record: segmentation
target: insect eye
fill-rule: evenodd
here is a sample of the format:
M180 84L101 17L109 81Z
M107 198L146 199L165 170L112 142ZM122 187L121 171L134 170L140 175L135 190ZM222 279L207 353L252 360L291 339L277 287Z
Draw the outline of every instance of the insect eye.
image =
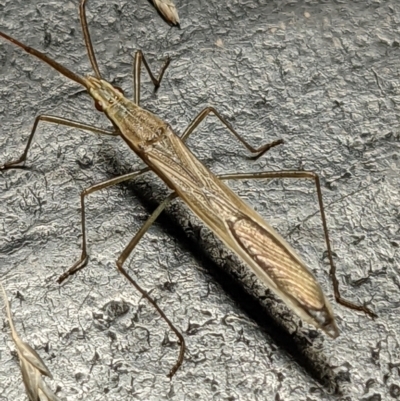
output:
M96 110L101 111L99 112L104 112L104 110L103 106L100 101L95 100L95 106Z
M115 86L114 85L114 89L118 91L119 92L124 96L124 92L121 87Z

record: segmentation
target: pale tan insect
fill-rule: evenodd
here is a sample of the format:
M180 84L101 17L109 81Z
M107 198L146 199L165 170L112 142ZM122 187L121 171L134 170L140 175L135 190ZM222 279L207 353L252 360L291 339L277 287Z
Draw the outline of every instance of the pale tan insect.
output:
M283 238L250 207L224 184L222 180L286 178L302 178L314 180L316 186L330 264L335 296L338 302L348 307L374 315L366 306L356 305L341 298L338 287L323 206L319 178L315 173L303 171L268 172L224 175L217 177L201 164L186 146L185 142L202 120L210 113L214 114L247 149L258 157L283 141L279 140L255 149L246 142L214 108L207 108L200 112L181 137L176 136L169 125L156 116L140 107L140 70L142 61L156 89L159 85L169 61L163 66L158 77L154 77L141 51L136 52L134 68L134 100L130 101L116 88L102 79L93 50L85 16L85 0L81 0L80 8L81 22L89 57L95 76L82 77L65 68L42 53L23 44L3 33L0 34L4 38L45 62L70 79L84 86L95 101L97 107L105 113L115 127L114 131L103 130L85 124L56 117L39 116L36 120L24 152L19 159L6 164L3 168L9 168L24 162L38 123L44 121L66 125L106 135L119 135L136 154L147 164L147 168L92 186L81 193L82 217L82 252L80 260L59 278L59 283L86 265L87 261L85 218L85 197L90 193L139 176L151 170L157 174L173 191L157 208L123 251L117 262L117 268L154 306L179 338L181 346L179 359L170 372L171 377L182 363L184 348L184 339L147 293L139 287L122 266L140 239L170 201L179 196L200 219L234 252L252 269L254 273L296 313L307 322L324 331L332 337L337 337L338 331L331 307L318 283L303 261Z
M37 352L28 344L22 341L16 331L12 318L10 305L4 288L1 282L0 283L3 298L6 308L7 315L11 331L12 338L15 344L20 363L23 381L25 386L26 392L30 401L61 401L49 388L43 380L42 375L52 378L52 375Z

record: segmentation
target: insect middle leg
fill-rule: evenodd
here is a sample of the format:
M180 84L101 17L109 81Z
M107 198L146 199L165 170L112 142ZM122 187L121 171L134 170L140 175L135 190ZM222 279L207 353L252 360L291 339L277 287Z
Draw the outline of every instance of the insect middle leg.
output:
M0 166L0 171L12 168L19 168L23 167L26 160L28 152L32 143L34 135L40 121L47 122L55 124L62 125L88 131L95 133L100 134L111 136L117 136L118 132L99 128L86 124L80 122L67 119L55 116L44 115L40 115L36 117L27 144L23 153L19 158L11 161Z
M81 198L81 216L82 238L82 246L81 255L78 261L70 268L61 275L57 280L60 284L66 279L70 276L74 274L78 271L85 267L88 261L87 247L86 228L85 205L85 197L92 193L109 187L138 177L145 173L151 170L148 168L143 168L143 169L120 176L100 183L94 185L82 191L80 196Z
M327 250L328 257L330 265L330 275L332 280L335 298L338 303L348 308L364 312L374 318L378 316L366 306L355 304L341 297L339 287L339 283L336 276L336 267L334 263L332 253L326 218L323 202L320 182L319 177L316 173L308 171L292 171L287 171L274 172L272 171L248 173L225 174L218 177L222 180L235 180L258 179L280 179L284 178L305 179L310 179L314 181L316 188L319 205Z

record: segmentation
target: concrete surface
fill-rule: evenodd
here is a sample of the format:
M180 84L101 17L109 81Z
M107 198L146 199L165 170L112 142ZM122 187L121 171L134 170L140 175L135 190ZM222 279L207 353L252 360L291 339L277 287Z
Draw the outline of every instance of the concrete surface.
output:
M155 71L168 54L173 59L158 94L154 96L148 77L143 75L142 105L167 120L179 134L206 105L213 105L255 146L282 137L286 143L255 162L244 158L245 152L212 117L189 142L196 155L216 172L304 169L319 172L342 294L355 302L367 303L380 316L376 320L334 304L341 336L334 341L304 324L272 296L179 201L169 208L141 241L129 263L130 272L153 296L186 338L187 348L184 364L172 380L165 377L177 356L176 340L163 321L114 269L116 258L167 191L158 179L151 176L92 195L88 201L88 229L90 260L88 266L60 288L55 279L80 256L79 191L95 183L138 168L142 165L118 138L106 138L68 128L42 123L29 156L28 167L0 173L0 273L11 300L17 331L41 354L55 378L47 381L62 400L173 400L370 401L400 399L400 319L399 233L400 4L396 1L304 1L230 0L226 1L176 0L183 30L169 28L146 0L89 1L88 19L103 76L132 95L131 65L134 51L142 48ZM0 46L0 164L21 153L37 114L60 115L108 128L109 122L92 107L92 102L79 86L2 40ZM314 187L306 181L234 182L230 185L259 211L295 247L313 269L329 298L333 297ZM82 75L90 72L78 20L77 1L1 0L0 5L0 29L41 50ZM0 400L26 400L13 343L3 314L1 320L0 362Z

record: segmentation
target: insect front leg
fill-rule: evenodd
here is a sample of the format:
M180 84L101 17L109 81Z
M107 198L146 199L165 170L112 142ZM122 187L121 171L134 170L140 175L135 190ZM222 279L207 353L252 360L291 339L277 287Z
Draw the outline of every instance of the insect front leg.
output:
M135 53L133 69L133 83L134 103L138 105L140 104L140 86L141 76L140 78L141 70L142 61L154 86L154 91L157 91L160 85L162 79L164 75L166 69L170 63L170 59L168 56L165 62L161 69L157 78L154 76L144 56L143 52L140 50Z
M336 267L334 263L332 253L326 218L323 202L320 182L319 177L316 173L308 171L293 171L289 170L287 171L280 171L276 172L270 171L263 172L227 174L221 175L218 177L222 180L234 180L257 179L280 179L284 178L305 179L309 179L313 180L316 186L317 194L326 244L328 257L330 265L330 275L332 279L333 287L336 301L340 304L354 310L362 311L373 318L378 316L366 306L353 303L341 297L339 289L339 283L336 276Z
M257 159L267 152L267 151L276 146L284 143L285 142L281 139L266 144L258 148L253 147L239 134L237 132L231 125L215 108L211 107L207 107L200 112L186 129L181 138L185 142L187 139L193 132L196 128L209 114L213 114L217 117L233 136L235 136L251 153L256 155L249 157L252 159Z
M60 276L57 281L61 284L65 279L74 274L78 271L85 267L88 261L86 231L85 203L85 197L92 193L109 187L123 182L129 180L134 179L145 173L149 171L149 168L144 168L144 169L117 177L92 186L86 189L81 192L81 216L82 238L82 250L80 259L69 269Z
M112 136L117 136L119 132L115 131L106 130L89 125L79 122L55 116L43 115L39 115L35 120L34 124L31 131L27 144L23 153L19 158L4 164L5 165L0 165L0 171L12 168L19 168L23 166L27 158L27 155L33 140L33 138L40 121L81 129L95 133Z

